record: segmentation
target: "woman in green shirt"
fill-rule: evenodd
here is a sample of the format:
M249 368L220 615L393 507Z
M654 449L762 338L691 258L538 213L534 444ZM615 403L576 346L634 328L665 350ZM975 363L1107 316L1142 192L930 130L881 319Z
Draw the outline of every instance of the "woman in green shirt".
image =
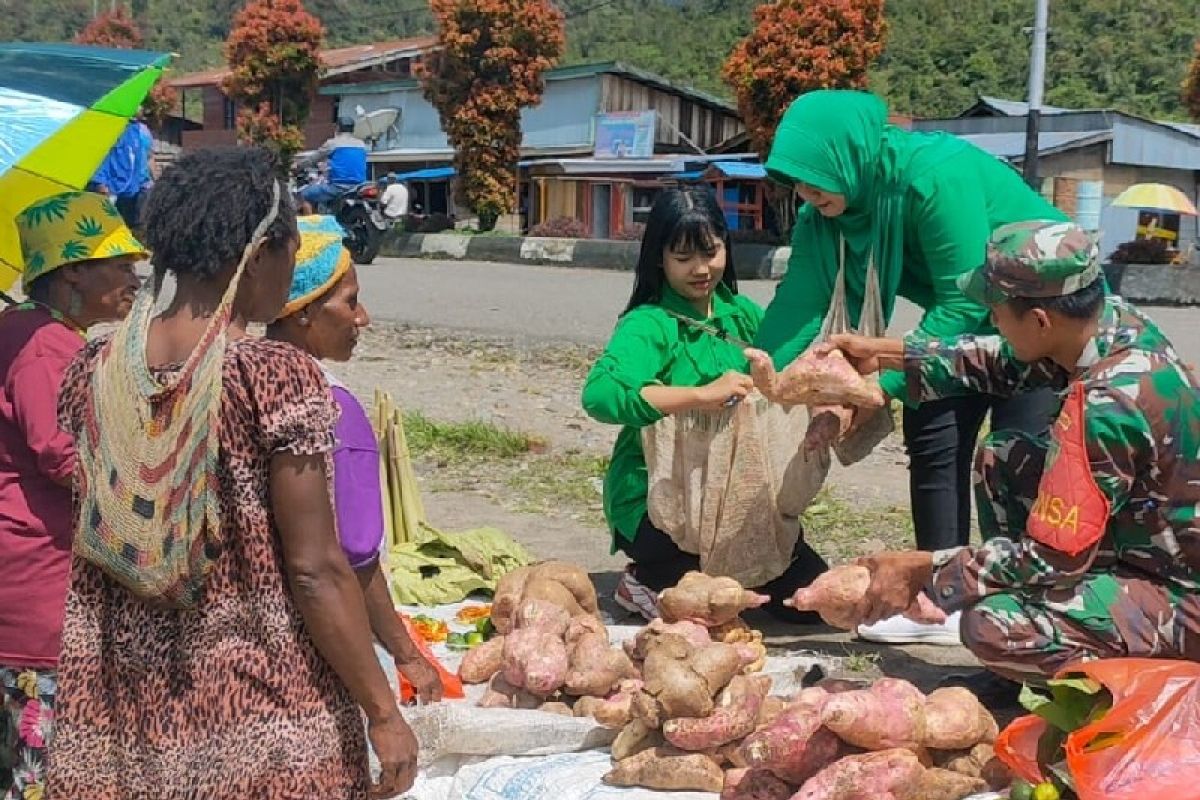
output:
M703 322L741 340L753 340L763 315L762 309L749 298L738 295L726 221L714 196L707 189L672 189L662 193L651 210L641 248L632 296L606 348L589 373L581 398L587 414L602 422L621 425L604 486L604 508L613 537L613 549L625 552L633 560L619 584L615 601L626 610L651 618L657 616L656 593L675 585L687 571L699 569L699 556L683 552L666 533L654 527L647 515L648 474L641 442L641 430L668 415L698 409L719 409L746 396L754 386L746 373L747 363L741 348L688 325L679 316ZM780 602L828 567L801 539L791 567L762 590L773 598L766 609L796 622L813 622L811 615L784 608Z
M833 90L810 92L794 102L781 121L765 168L774 179L794 187L804 204L794 226L790 267L766 313L756 341L782 369L813 343L830 303L838 270L840 239L845 243L845 282L849 319L859 320L868 262L872 256L877 267L885 320L890 322L897 296L903 296L925 310L917 329L935 338L990 331L989 310L964 296L956 284L958 275L982 265L990 231L1003 224L1032 219L1067 219L1064 215L1027 186L1013 169L962 139L947 134L907 132L888 125L884 101L866 92ZM1003 401L981 395L904 407L903 434L910 461L910 493L918 548L937 550L968 544L971 524L970 493L972 464L978 433L988 412L992 412L992 428L1045 434L1058 405L1050 392L1038 392ZM882 374L881 385L888 397L906 400L903 372Z

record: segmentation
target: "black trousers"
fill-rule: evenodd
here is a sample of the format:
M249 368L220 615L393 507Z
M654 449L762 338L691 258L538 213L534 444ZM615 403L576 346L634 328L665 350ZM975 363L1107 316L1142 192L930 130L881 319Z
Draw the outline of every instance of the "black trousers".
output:
M978 394L929 402L915 408L904 407L903 435L910 462L910 497L918 549L928 551L968 545L970 537L971 521L972 469L979 431L990 410L992 431L1015 430L1035 435L1046 435L1062 404L1051 389L1040 389L1005 399Z
M700 570L699 556L683 552L667 534L654 526L645 515L632 542L620 539L618 546L633 562L633 577L656 593L675 586L686 572ZM796 589L807 586L819 575L829 569L828 564L800 537L794 550L792 562L782 575L756 590L772 598L763 610L780 620L794 624L823 624L814 612L802 612L782 606L782 601L792 595Z

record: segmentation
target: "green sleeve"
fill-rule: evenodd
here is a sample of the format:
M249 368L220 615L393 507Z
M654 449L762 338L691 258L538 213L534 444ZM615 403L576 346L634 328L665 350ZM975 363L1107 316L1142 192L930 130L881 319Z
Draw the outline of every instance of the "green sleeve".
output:
M930 297L916 330L930 338L943 339L977 331L988 319L988 309L965 297L956 284L958 276L981 265L985 258L987 241L991 233L986 198L987 189L956 175L938 175L928 186L917 186L909 198L910 210L905 224L906 235L915 237L917 247L911 248L924 261L930 280ZM904 372L896 371L882 374L880 386L889 396L903 399L907 396Z
M664 415L639 394L644 386L659 383L659 376L667 365L671 349L665 328L654 316L650 308L632 310L619 322L605 350L589 372L582 392L582 405L588 415L600 422L635 427L644 427L661 420Z
M1035 387L1065 385L1065 373L1047 360L1028 364L1016 359L1009 344L999 336L963 336L945 339L929 339L917 331L905 337L905 371L909 404L916 404L949 397L978 393L1004 397Z
M823 274L820 259L812 257L816 248L822 245L811 222L799 217L795 226L787 272L778 286L774 297L767 308L755 341L757 347L769 353L778 369L783 369L808 348L818 335L824 318L832 299L832 279Z

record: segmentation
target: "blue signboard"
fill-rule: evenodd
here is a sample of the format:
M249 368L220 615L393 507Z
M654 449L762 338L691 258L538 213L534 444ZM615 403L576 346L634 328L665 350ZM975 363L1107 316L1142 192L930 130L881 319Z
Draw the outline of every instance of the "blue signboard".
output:
M654 110L631 112L619 112L596 115L594 157L599 158L648 158L653 157L657 116Z

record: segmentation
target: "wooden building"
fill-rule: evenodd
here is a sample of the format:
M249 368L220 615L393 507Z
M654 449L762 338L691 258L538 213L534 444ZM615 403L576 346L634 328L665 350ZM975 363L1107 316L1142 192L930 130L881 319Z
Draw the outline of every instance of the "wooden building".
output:
M168 128L177 134L179 141L173 142L187 149L235 143L238 105L222 91L222 83L229 73L228 68L181 75L169 82L180 94L184 118ZM412 78L414 65L437 43L431 36L324 50L321 54L322 68L320 86ZM318 92L313 95L309 119L305 131L305 147L316 148L333 134L340 113L338 96Z

